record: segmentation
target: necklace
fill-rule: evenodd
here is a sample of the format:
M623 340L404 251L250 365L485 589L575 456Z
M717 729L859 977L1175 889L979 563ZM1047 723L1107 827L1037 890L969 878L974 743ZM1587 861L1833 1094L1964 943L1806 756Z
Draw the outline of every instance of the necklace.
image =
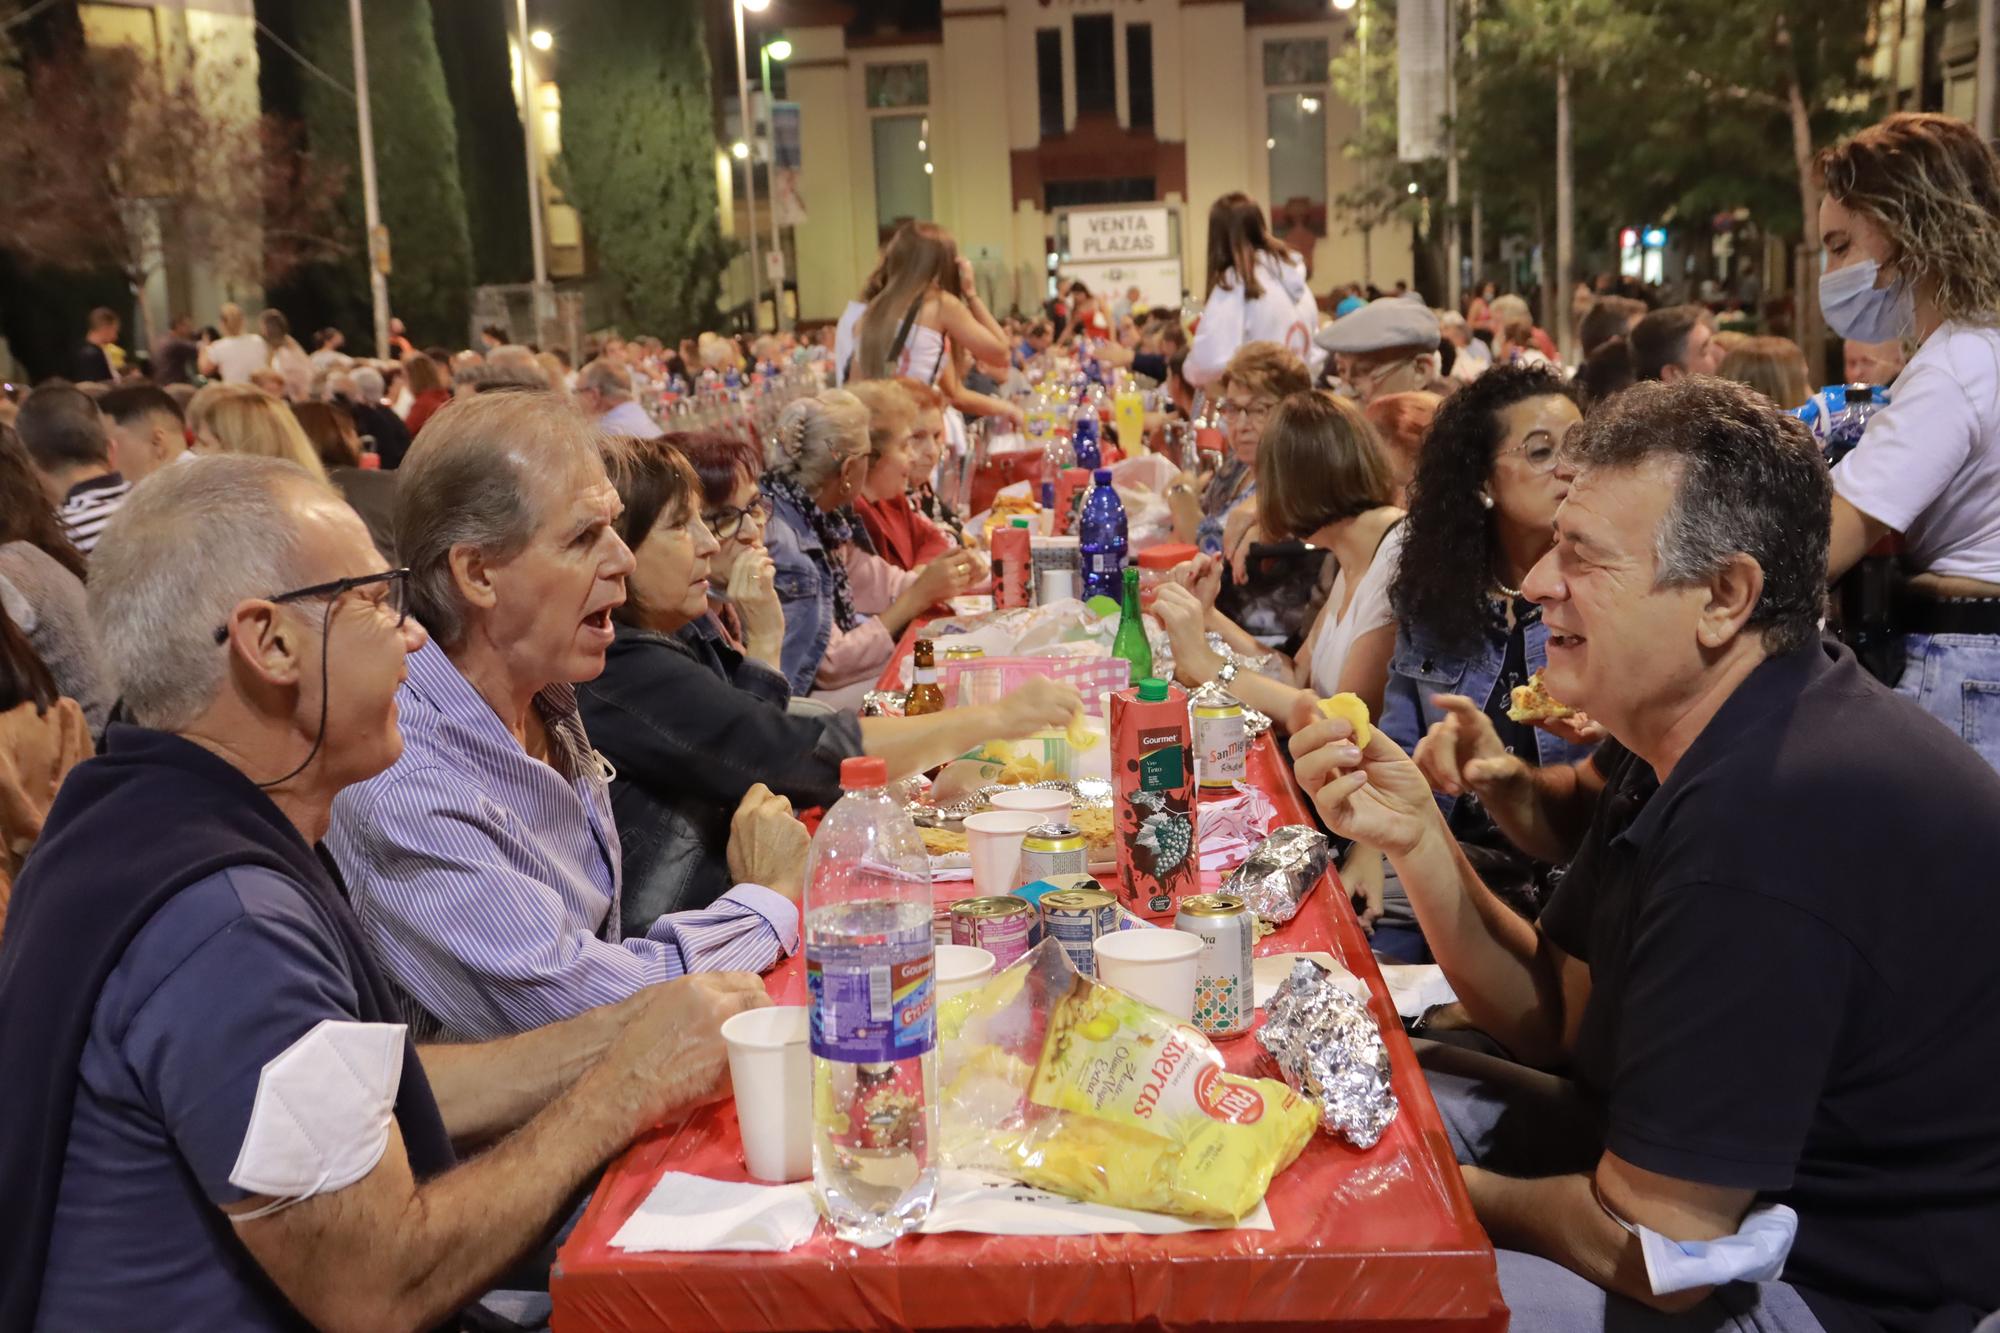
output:
M1495 582L1495 588L1510 599L1519 599L1522 595L1521 589L1508 587L1504 582L1496 577Z

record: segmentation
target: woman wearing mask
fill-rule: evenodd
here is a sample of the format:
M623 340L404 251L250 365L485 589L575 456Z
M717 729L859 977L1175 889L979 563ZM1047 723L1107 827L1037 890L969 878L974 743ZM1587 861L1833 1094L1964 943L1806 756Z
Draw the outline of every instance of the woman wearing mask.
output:
M857 702L885 667L904 628L930 607L968 590L982 575L977 558L966 550L946 552L915 573L897 569L867 548L851 505L871 467L868 409L846 390L830 390L789 403L779 417L761 487L771 507L767 536L785 621L781 667L794 694L813 693L835 705Z
M1511 844L1484 803L1503 794L1483 781L1510 757L1531 766L1575 765L1593 748L1580 734L1535 729L1508 718L1512 690L1545 666L1547 637L1537 606L1520 595L1523 578L1552 544L1552 523L1568 488L1555 469L1562 440L1582 418L1561 375L1551 367L1498 366L1444 400L1419 456L1391 602L1399 627L1379 726L1417 759L1439 792L1454 833L1494 889L1527 912L1537 908L1547 869ZM1423 945L1406 902L1390 892L1387 927L1376 931L1376 949L1403 958L1423 958Z
M1304 261L1270 233L1262 208L1248 196L1237 191L1215 200L1208 219L1207 298L1183 371L1190 384L1204 388L1221 378L1239 349L1250 343L1273 341L1306 364L1309 376L1316 376L1326 355L1313 342L1319 326L1318 304L1308 285Z
M729 845L733 819L745 805L775 794L801 807L829 804L838 797L840 760L860 752L884 758L894 779L933 767L991 738L1021 739L1042 729L1066 725L1082 705L1074 687L1038 679L999 703L915 718L860 718L850 711L796 715L786 711L792 693L782 672L768 662L740 654L723 639L708 616L710 586L719 580L758 589L745 603L765 595L772 566L744 541L742 505L707 511L734 531L724 540L708 524L704 481L670 437L606 444L608 471L624 506L616 528L635 559L602 675L578 688L578 705L592 743L615 768L610 794L623 858L622 913L629 933L668 913L709 906L735 883ZM681 437L704 453L719 453L714 437Z
M1870 666L1961 735L1991 763L2000 768L2000 492L2000 268L2000 161L1968 123L1940 115L1902 112L1819 154L1815 168L1825 191L1818 222L1826 259L1819 299L1829 325L1841 336L1869 343L1904 337L1921 345L1891 387L1890 404L1870 419L1860 445L1835 468L1829 575L1841 577L1885 536L1901 537L1900 571L1907 580L1890 611L1891 654Z

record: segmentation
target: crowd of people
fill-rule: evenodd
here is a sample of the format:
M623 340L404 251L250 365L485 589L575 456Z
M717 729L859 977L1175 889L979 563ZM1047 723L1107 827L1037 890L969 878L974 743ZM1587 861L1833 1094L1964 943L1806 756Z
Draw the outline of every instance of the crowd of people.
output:
M1519 1328L1966 1329L2000 1306L2000 1121L1971 1058L2000 1017L1980 942L1999 921L1981 885L2000 838L2000 163L1962 121L1901 113L1821 152L1822 309L1845 343L1846 379L1889 391L1856 447L1833 467L1800 414L1815 386L1798 344L1611 290L1578 294L1575 348L1558 348L1521 297L1485 286L1454 311L1409 292L1320 294L1246 194L1214 202L1200 315L1070 283L1044 310L996 316L943 228L906 223L838 321L809 334L594 339L578 358L483 329L477 349L418 348L393 324L393 360L354 356L335 329L298 344L281 312L224 307L209 334L180 319L143 360L119 351L117 316L95 311L70 378L36 386L0 426L0 1003L1 1084L13 1089L0 1173L17 1224L0 1244L0 1329L130 1326L433 1327L491 1291L545 1280L550 1241L608 1157L664 1115L716 1095L724 1018L767 1001L757 975L799 949L807 810L834 800L843 758L878 755L894 779L1070 721L1083 702L1071 686L1037 678L997 701L908 718L860 710L908 627L989 581L982 527L949 477L983 429L1011 432L1051 358L1072 356L1159 387L1147 433L1170 538L1198 552L1172 568L1152 607L1183 686L1218 685L1273 719L1382 959L1439 964L1458 999L1416 1020L1419 1050ZM1371 735L1317 707L1341 691L1367 703Z

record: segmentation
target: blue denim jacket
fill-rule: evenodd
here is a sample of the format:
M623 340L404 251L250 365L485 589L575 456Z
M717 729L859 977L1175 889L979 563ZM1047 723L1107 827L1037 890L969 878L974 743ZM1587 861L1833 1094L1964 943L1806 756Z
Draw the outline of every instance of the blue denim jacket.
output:
M809 518L792 500L768 489L763 492L771 508L764 541L774 563L774 584L784 615L785 626L781 652L781 668L795 697L809 695L830 639L835 620L832 559Z
M1508 637L1496 627L1474 655L1468 657L1442 651L1406 626L1400 626L1387 682L1380 727L1408 753L1434 724L1447 715L1433 700L1442 693L1468 696L1484 708L1497 685L1505 658ZM1569 743L1538 727L1535 732L1538 763L1543 766L1576 762L1588 756L1595 747ZM1538 618L1516 626L1513 632L1523 634L1525 659L1531 674L1544 668L1547 662L1547 631ZM1437 800L1449 820L1458 799L1438 793Z

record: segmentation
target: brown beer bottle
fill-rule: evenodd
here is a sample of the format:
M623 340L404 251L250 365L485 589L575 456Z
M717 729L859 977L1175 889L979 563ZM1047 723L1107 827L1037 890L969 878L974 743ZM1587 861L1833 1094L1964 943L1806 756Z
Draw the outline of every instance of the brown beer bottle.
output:
M919 638L914 645L913 684L908 693L905 709L905 716L916 716L941 712L946 705L938 679L938 672L935 664L933 640Z

